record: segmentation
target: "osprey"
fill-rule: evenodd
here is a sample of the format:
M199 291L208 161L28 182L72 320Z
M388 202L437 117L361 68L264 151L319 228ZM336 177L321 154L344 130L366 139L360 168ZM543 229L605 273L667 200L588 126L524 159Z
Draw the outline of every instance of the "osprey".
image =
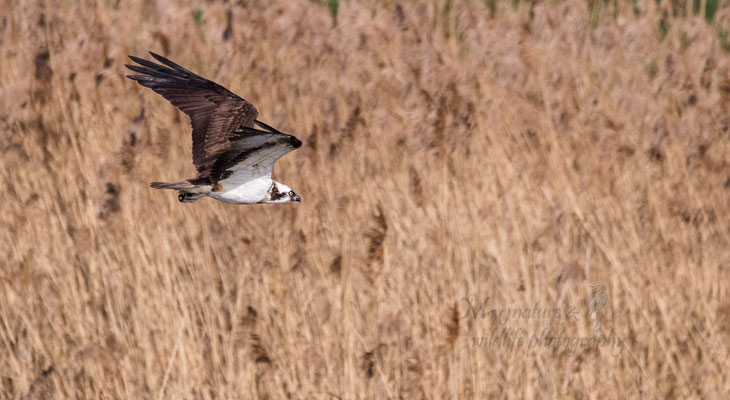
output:
M204 78L157 54L149 52L162 65L133 56L128 57L139 65L124 65L129 69L142 75L126 75L131 79L161 95L191 118L192 126L193 150L193 162L199 174L197 177L177 182L152 182L151 187L158 189L171 189L179 191L178 200L184 203L190 203L207 196L226 203L242 204L261 203L273 204L294 201L301 202L300 197L286 185L273 180L271 176L273 166L278 159L301 146L302 142L292 135L282 133L257 119L258 111L253 105L222 86ZM261 128L256 130L254 124Z

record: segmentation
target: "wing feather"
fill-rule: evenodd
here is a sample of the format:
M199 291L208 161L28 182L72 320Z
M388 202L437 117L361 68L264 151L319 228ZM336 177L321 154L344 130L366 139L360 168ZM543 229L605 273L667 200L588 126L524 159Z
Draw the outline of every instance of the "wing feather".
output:
M253 105L222 86L198 75L157 54L149 52L155 59L164 65L133 56L129 59L140 65L126 65L127 68L141 75L128 75L127 77L152 90L159 94L190 117L193 130L193 161L200 175L208 174L218 158L231 147L231 140L238 135L234 131L242 126L252 128L259 113Z
M278 132L265 132L260 131L253 133L249 133L236 138L232 147L218 158L211 168L210 179L213 184L223 181L227 184L240 184L256 178L266 176L270 177L275 162L286 154L300 147L302 143L296 137Z

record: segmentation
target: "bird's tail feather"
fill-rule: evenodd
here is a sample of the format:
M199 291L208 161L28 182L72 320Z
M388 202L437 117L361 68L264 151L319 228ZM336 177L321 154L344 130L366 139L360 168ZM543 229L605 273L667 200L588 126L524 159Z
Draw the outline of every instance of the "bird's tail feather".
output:
M184 180L186 181L170 182L153 182L149 185L153 188L158 189L171 189L181 191L193 191L201 186L200 185L196 185L189 182L190 181Z
M183 203L192 203L207 195L211 192L211 185L205 185L195 184L186 179L185 181L173 182L151 182L150 187L157 189L171 189L179 191L178 200Z

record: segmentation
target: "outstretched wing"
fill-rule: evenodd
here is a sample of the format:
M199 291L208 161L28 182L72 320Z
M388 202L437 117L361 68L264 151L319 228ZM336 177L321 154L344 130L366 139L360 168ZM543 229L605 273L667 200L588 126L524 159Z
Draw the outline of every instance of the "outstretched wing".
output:
M132 55L130 59L140 65L124 65L129 69L142 75L128 75L127 77L157 92L190 117L193 130L193 161L199 173L204 174L211 169L220 155L228 150L231 145L231 139L237 135L234 131L243 127L253 128L258 112L253 105L222 86L204 78L155 53L149 53L164 66Z
M270 177L275 162L283 156L301 146L302 142L295 137L279 132L256 120L256 123L268 129L267 131L250 128L243 128L239 135L233 138L231 147L220 155L211 167L209 177L211 183L219 183L236 186L260 177Z

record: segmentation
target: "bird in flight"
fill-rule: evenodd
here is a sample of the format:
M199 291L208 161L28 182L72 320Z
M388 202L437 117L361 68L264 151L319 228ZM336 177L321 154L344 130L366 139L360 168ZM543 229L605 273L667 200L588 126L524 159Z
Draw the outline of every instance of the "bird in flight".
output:
M302 142L292 135L282 133L257 119L258 111L253 105L222 86L200 76L157 54L150 52L151 56L164 65L132 56L128 57L138 65L124 65L129 69L139 74L126 76L142 85L152 89L190 117L192 125L193 151L193 162L198 172L198 177L176 182L152 182L151 187L158 189L172 189L179 191L178 200L186 204L207 196L223 202L237 204L301 202L301 198L289 186L273 180L271 176L273 166L278 159L301 146Z

